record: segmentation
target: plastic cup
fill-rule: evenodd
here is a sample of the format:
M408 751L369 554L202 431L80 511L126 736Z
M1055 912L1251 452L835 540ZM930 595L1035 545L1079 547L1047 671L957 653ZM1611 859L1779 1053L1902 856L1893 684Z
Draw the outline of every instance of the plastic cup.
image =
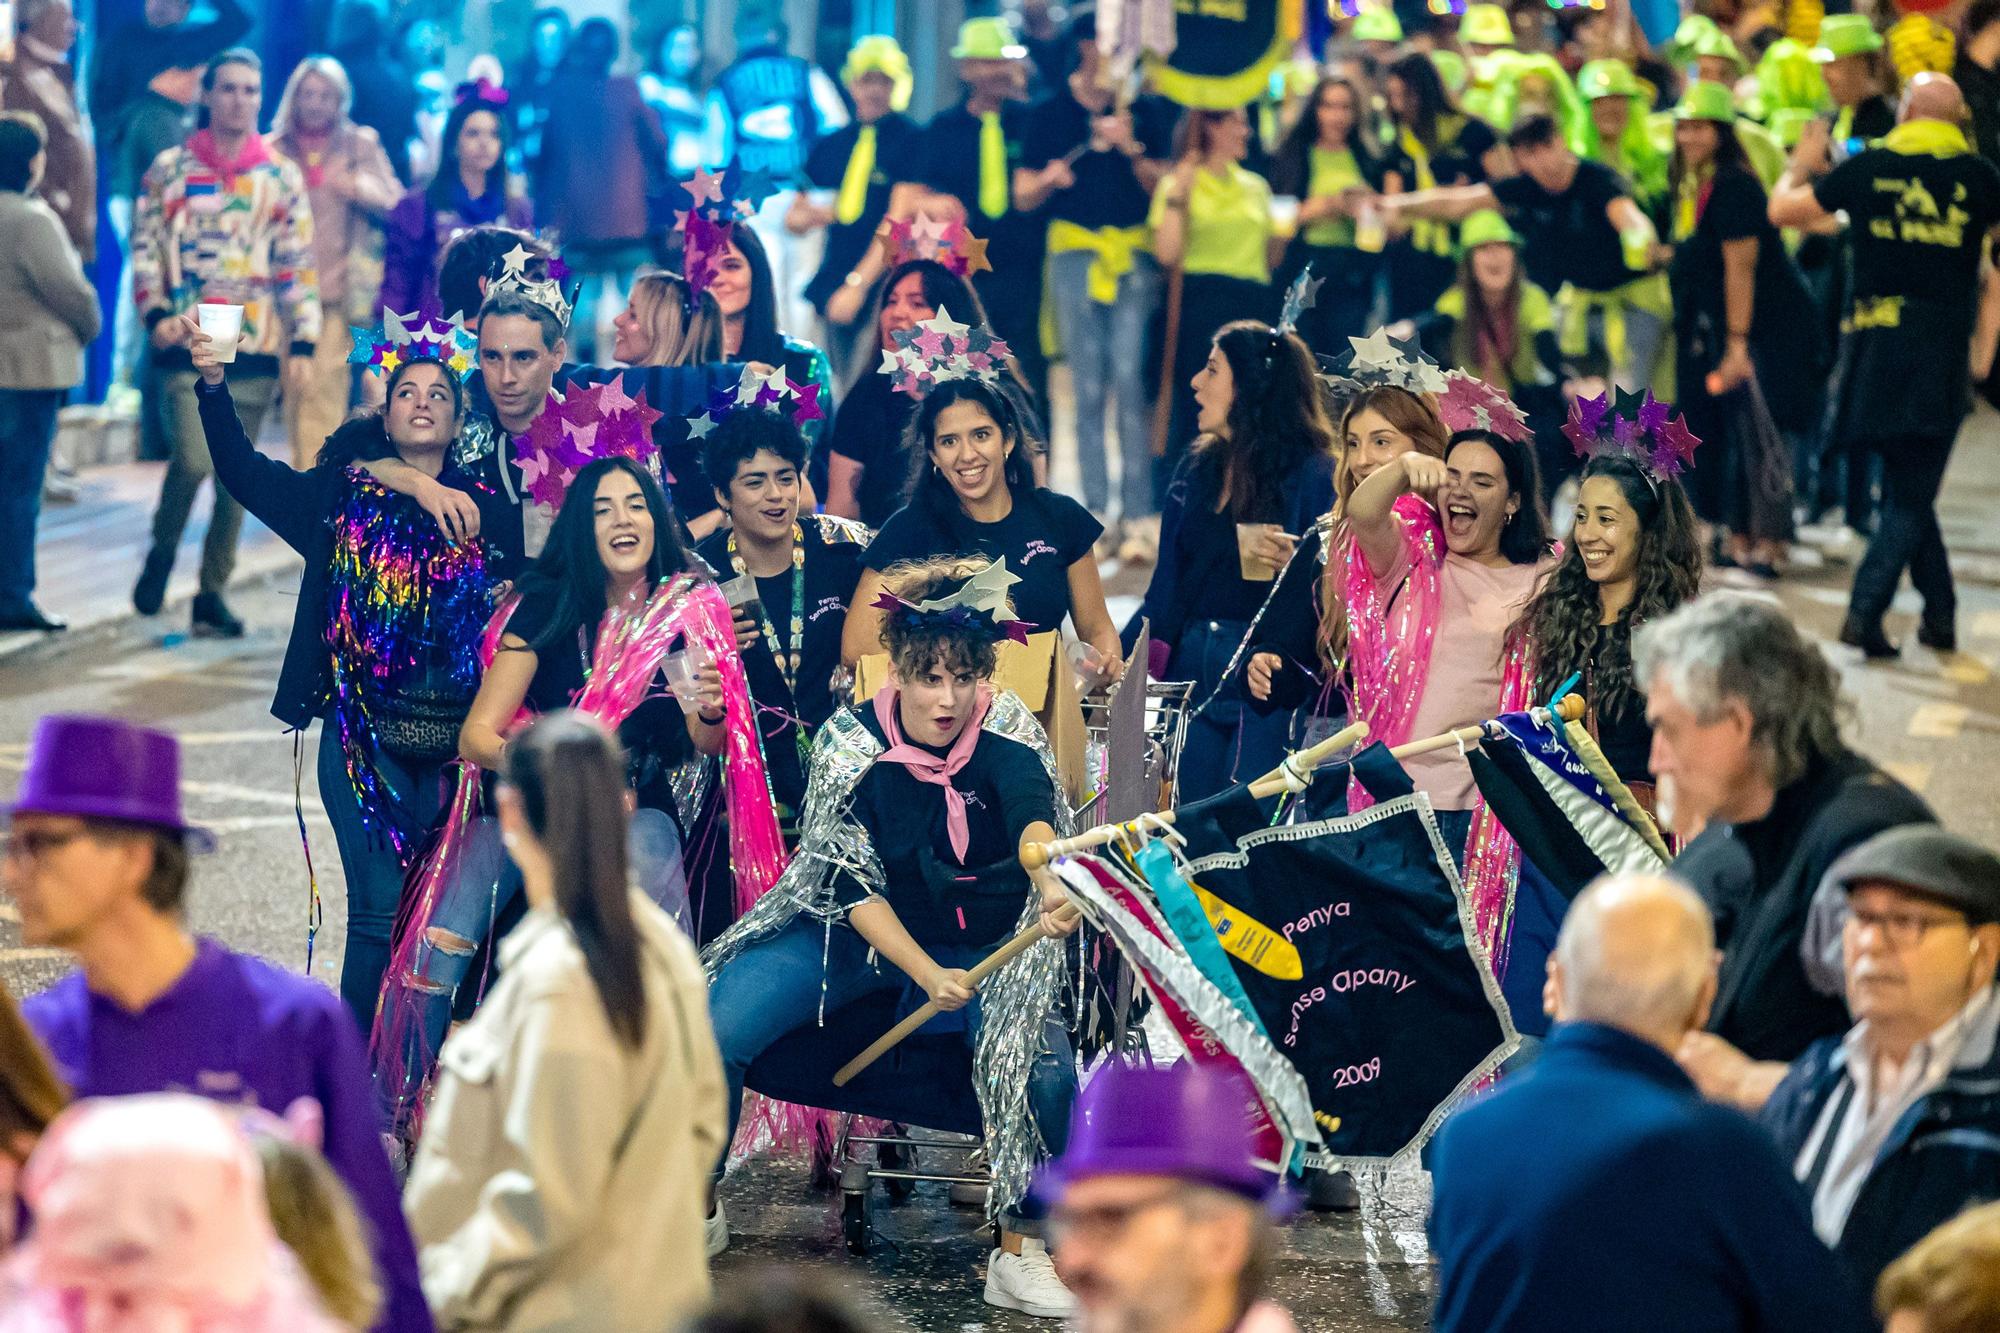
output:
M1273 196L1270 201L1270 214L1273 232L1280 236L1291 236L1296 232L1301 203L1299 198L1291 196Z
M1366 253L1381 253L1387 245L1387 227L1380 210L1371 204L1360 207L1355 218L1355 245L1357 250Z
M1256 552L1264 535L1282 532L1281 525L1269 523L1238 523L1236 527L1241 577L1247 581L1258 582L1273 581L1278 569Z
M687 650L670 654L663 659L661 669L670 690L685 715L694 715L701 709L696 677L702 665Z
M243 325L244 309L238 305L202 303L197 308L197 316L201 331L211 339L216 360L221 363L232 363L236 358Z

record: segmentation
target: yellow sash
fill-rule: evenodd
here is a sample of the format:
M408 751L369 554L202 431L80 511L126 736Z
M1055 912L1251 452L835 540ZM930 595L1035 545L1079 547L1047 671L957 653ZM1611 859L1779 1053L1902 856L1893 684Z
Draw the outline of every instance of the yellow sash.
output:
M1136 256L1148 249L1148 232L1145 226L1088 228L1067 219L1051 219L1048 234L1048 250L1051 255L1084 250L1095 252L1088 276L1088 290L1092 301L1107 305L1115 303L1119 280L1133 268Z

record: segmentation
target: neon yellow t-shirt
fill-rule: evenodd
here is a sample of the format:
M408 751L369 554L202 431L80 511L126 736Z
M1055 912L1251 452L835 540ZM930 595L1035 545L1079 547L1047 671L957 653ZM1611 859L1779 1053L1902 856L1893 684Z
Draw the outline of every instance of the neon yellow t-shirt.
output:
M1328 151L1316 146L1311 149L1308 191L1308 198L1332 197L1365 183L1353 153L1347 149ZM1319 247L1353 247L1355 243L1354 223L1351 218L1340 215L1311 224L1304 232L1305 243Z
M1186 273L1226 276L1257 282L1270 281L1267 242L1271 232L1271 194L1267 181L1234 163L1221 176L1204 169L1196 170L1188 201L1182 267ZM1169 176L1156 191L1148 217L1148 226L1157 228L1167 212L1166 199L1174 184Z

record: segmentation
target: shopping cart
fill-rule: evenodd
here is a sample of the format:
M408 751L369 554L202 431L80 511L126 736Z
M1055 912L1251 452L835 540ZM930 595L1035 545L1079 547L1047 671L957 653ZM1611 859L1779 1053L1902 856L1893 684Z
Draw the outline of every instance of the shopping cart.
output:
M1178 771L1195 681L1161 681L1148 679L1145 683L1144 720L1145 764L1144 791L1158 796L1146 806L1151 809L1169 809L1175 804L1178 791ZM1091 794L1077 814L1080 827L1105 818L1101 810L1109 785L1113 694L1109 691L1086 694L1080 701L1086 732L1086 761Z

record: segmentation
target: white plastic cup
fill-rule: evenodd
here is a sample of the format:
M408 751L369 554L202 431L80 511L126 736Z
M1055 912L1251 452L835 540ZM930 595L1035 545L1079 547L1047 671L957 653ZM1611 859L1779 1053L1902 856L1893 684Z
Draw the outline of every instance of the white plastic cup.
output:
M669 688L685 715L694 715L699 711L700 703L696 675L701 667L689 653L684 651L669 654L662 660L661 669Z
M220 363L233 363L236 358L243 325L244 309L238 305L201 303L197 308L197 316L201 331L212 340L215 359Z
M719 585L719 589L723 594L727 604L733 610L760 601L760 591L754 575L743 573Z
M1270 201L1270 217L1274 234L1289 237L1296 232L1301 203L1300 198L1293 196L1273 196Z

